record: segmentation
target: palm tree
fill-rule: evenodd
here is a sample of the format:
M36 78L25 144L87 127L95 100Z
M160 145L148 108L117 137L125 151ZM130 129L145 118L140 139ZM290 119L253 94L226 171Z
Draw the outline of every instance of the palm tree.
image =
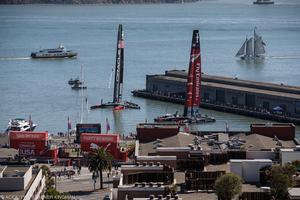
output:
M100 189L103 189L103 178L102 171L105 170L111 170L112 164L112 157L110 153L106 151L107 150L102 147L100 147L96 149L89 154L88 159L89 162L88 167L91 173L92 171L93 173L93 178L96 178L96 175L101 175L99 176L100 182Z

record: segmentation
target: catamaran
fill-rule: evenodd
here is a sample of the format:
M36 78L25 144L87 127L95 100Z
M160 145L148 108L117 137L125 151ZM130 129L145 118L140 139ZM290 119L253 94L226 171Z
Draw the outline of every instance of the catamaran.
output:
M140 109L140 106L134 103L122 100L123 82L124 62L124 34L122 26L122 24L119 24L118 30L117 47L116 56L115 71L114 86L113 101L111 102L103 103L101 99L101 103L90 107L90 109L105 108L109 108L113 107L115 111L116 110L121 110L126 108L139 109Z
M266 45L262 39L263 38L256 33L256 27L254 30L254 36L248 39L249 38L247 38L239 50L236 55L238 58L238 56L243 60L253 59L260 58L264 58L263 54L265 54L265 50L264 46L266 46Z
M180 124L193 123L200 123L213 122L216 120L212 117L200 114L199 108L201 100L201 58L200 47L199 30L194 30L193 33L189 65L188 76L186 87L186 97L185 101L184 114L180 115L177 113L173 115L171 114L167 114L158 117L153 120L156 122L175 122Z

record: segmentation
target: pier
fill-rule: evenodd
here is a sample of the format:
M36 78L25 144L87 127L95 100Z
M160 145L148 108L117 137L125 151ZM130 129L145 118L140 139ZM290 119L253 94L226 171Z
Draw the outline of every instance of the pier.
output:
M265 83L258 82L225 77L205 75L203 74L201 90L201 102L200 107L210 109L258 118L268 120L283 122L289 122L300 126L300 87L290 86L281 84ZM133 95L135 96L163 101L180 104L184 104L185 99L186 71L172 70L174 71L166 71L164 75L146 75L146 89L132 91Z

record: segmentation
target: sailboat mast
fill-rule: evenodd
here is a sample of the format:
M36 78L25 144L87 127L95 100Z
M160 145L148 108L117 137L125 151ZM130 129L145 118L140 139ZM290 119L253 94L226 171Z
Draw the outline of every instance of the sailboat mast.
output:
M119 24L118 32L117 45L116 57L115 70L115 75L114 90L113 101L114 103L118 103L121 101L122 97L123 78L124 59L124 36L122 28L122 24Z
M256 50L255 46L257 41L256 34L256 30L255 32L256 28L255 26L253 34L254 41L253 44L253 54L255 59L256 55Z
M186 89L186 97L184 111L184 116L194 116L195 113L198 112L200 103L201 96L200 92L201 82L201 64L200 51L200 47L199 30L194 30L193 32L192 43L191 48L190 59Z
M80 121L81 125L83 122L83 102L84 104L83 97L83 91L81 88L81 108ZM84 83L83 80L83 67L81 64L81 73L80 74L82 83Z

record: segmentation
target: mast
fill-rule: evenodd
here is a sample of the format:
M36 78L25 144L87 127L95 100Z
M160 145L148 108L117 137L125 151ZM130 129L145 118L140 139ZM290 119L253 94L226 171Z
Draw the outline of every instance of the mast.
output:
M252 41L253 43L253 38L252 37L247 41L246 46L246 57L250 57L253 56L253 46Z
M116 57L115 70L115 77L114 88L113 103L118 103L122 101L122 97L123 81L124 55L124 34L122 28L122 24L119 24L118 32L117 45Z
M257 34L256 34L255 30L257 29L255 27L254 32L254 56L256 57L260 55L265 53L265 49L264 48L265 44L262 39L262 37Z
M253 35L254 41L254 45L253 54L255 58L256 56L256 47L255 49L256 43L256 39L257 41L256 34L256 28L255 26Z
M81 105L80 120L81 125L83 122L83 91L81 88ZM83 77L83 67L81 64L81 73L80 74L82 83L84 84L84 83L83 80L84 82Z
M199 30L194 30L193 32L192 43L191 48L190 59L186 89L186 97L184 111L184 116L195 116L199 111L199 107L201 99L201 62L200 47Z

